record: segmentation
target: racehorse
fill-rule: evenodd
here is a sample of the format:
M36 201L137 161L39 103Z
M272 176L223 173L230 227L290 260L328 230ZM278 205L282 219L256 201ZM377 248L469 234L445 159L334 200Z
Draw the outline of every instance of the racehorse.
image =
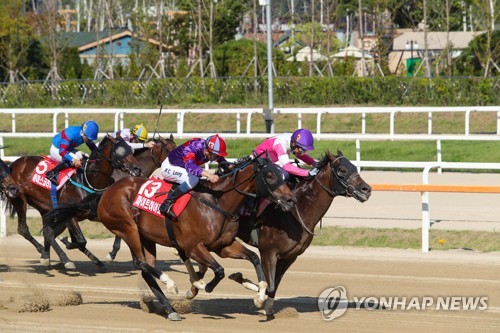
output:
M98 220L116 235L124 239L131 251L136 267L141 270L142 276L166 312L170 320L180 320L180 316L175 312L154 278L159 279L167 284L165 274L156 269L156 244L167 246L177 245L186 258L190 258L214 271L214 277L208 284L195 287L211 293L225 275L223 267L214 259L210 252L214 252L221 257L232 257L236 254L238 259L244 251L245 246L234 239L238 230L237 213L248 194L268 197L284 210L290 210L296 202L290 190L285 184L282 173L276 165L266 158L247 157L244 161L237 163L232 171L220 177L219 182L212 184L203 179L193 191L192 196L185 209L178 216L178 221L173 224L175 241L169 236L164 219L139 209L132 204L140 190L144 191L147 179L132 177L122 178L101 195L95 195L94 205L87 203L73 204L55 209L45 216L45 222L56 225L81 211L86 212L95 210L97 204ZM264 292L267 285L261 268L258 256L252 251L248 251L248 259L254 263ZM194 285L199 280L194 270L188 268L191 281Z
M161 164L168 155L176 146L172 133L168 139L159 136L158 139L152 149L144 148L134 150L134 157L138 162L138 164L141 168L142 172L142 176L148 177L158 168L160 168ZM121 242L121 238L116 235L111 252L107 253L106 260L108 262L112 262L120 249ZM125 177L129 176L129 174L120 170L115 170L113 174L114 181L116 181Z
M81 241L83 235L76 219L65 221L57 231L50 228L43 227L44 243L43 247L31 234L25 219L28 205L36 209L42 216L53 208L51 196L51 191L34 184L30 181L36 169L43 156L24 156L13 162L10 167L10 175L21 191L15 198L7 198L7 206L10 210L11 218L17 213L18 217L18 233L31 243L41 255L41 264L50 265L50 247L51 245L67 269L74 269L74 264L70 262L67 256L56 241L55 237L65 230L67 224L73 243L67 244L67 248L78 248L100 267L104 267L102 263L85 248L86 240ZM105 190L113 181L111 176L114 169L121 169L135 176L140 175L141 171L137 166L137 162L132 155L132 150L123 139L115 139L107 134L99 144L96 152L92 152L89 158L84 158L84 166L71 177L72 181L64 184L57 192L57 203L65 203L78 202L85 198L91 192Z
M259 234L258 248L260 253L263 268L268 284L266 293L267 297L264 307L268 319L274 319L273 305L276 293L281 280L288 269L303 252L308 248L312 241L315 227L328 210L333 200L337 196L352 197L361 202L367 201L371 194L371 187L362 179L354 165L338 150L336 156L327 151L316 167L320 170L315 177L302 179L297 183L289 185L297 201L295 209L286 213L274 207L269 206L257 219ZM249 217L242 216L240 220L238 234L237 236L245 242L251 245ZM229 278L241 283L249 289L256 290L258 287L239 273L234 273Z

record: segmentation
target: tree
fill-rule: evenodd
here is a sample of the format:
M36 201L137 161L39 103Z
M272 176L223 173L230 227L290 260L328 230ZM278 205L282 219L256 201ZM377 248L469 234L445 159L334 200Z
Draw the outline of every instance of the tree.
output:
M32 32L31 28L27 23L26 16L22 15L23 0L12 0L12 1L0 3L0 66L8 76L8 82L13 83L19 81L19 76L23 77L21 71L23 67L27 65L27 54L32 41Z

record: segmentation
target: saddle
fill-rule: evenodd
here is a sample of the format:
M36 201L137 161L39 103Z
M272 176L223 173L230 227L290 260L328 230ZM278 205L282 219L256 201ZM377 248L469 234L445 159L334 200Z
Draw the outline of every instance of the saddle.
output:
M45 157L39 162L34 171L31 177L31 183L32 183L48 190L51 190L52 184L50 180L46 178L45 173L51 170L60 163L47 156L43 156ZM76 167L69 167L60 171L58 177L58 184L56 188L58 190L63 186L76 171Z
M137 195L133 201L133 206L139 209L162 218L165 217L160 213L159 208L162 203L166 199L167 195L173 184L165 181L152 175L140 188ZM175 214L179 216L185 208L191 198L190 191L177 199L172 209Z

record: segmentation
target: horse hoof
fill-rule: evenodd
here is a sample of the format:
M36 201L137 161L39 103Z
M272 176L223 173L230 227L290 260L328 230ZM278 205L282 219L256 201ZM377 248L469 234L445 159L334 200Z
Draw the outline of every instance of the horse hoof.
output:
M40 261L41 265L46 266L46 267L50 266L50 259L45 258L41 258Z
M181 316L177 313L175 312L171 312L173 313L168 314L168 319L172 321L180 321L182 320Z
M172 294L178 294L178 289L176 284L175 283L169 284L167 282L167 293Z
M255 305L257 309L262 309L264 306L266 299L267 298L262 299L261 300L260 295L256 295L254 299L254 305Z
M109 252L108 254L107 254L105 259L107 263L111 263L115 260L114 259Z
M238 272L234 273L228 276L229 279L241 284L242 282L243 284L243 278L242 273Z
M196 288L192 286L191 288L186 291L186 299L190 300L197 296L198 292L198 288L197 290Z
M200 280L193 282L192 285L199 290L205 290L206 288L206 284L203 280Z
M76 268L76 267L73 262L68 262L64 264L65 269L68 270L75 270Z

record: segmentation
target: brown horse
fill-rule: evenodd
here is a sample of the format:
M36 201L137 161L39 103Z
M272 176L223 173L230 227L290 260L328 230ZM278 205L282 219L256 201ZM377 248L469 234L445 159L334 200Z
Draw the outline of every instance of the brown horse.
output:
M353 197L361 202L367 201L371 194L371 188L361 177L352 163L338 151L336 156L327 152L318 164L319 173L314 177L309 179L302 179L297 183L289 185L297 201L295 209L287 213L273 207L268 207L258 219L259 231L259 237L258 248L261 256L262 264L268 284L266 293L268 297L265 304L265 311L268 319L274 318L273 311L273 304L277 289L286 271L295 261L311 244L314 234L314 229L317 224L327 212L335 196ZM238 237L251 245L249 222L247 217L240 217ZM228 277L240 283L249 289L256 290L257 286L246 279L239 273L235 273Z
M160 168L161 164L168 155L176 146L173 135L171 134L168 140L160 136L159 137L152 149L144 148L134 150L134 156L137 161L142 171L142 176L148 177L158 168ZM121 242L121 237L115 236L112 249L106 256L106 260L108 263L114 260L120 248ZM113 174L115 181L130 175L120 170L115 170Z
M180 316L173 310L168 300L153 277L165 282L168 277L155 268L156 260L156 244L167 246L178 246L186 256L213 270L216 276L206 285L196 287L211 292L224 276L224 270L209 252L214 252L221 257L241 258L242 252L256 267L261 265L258 256L252 251L248 250L235 239L238 228L237 213L248 195L254 196L256 194L270 198L284 210L290 210L296 202L285 183L281 172L269 159L249 158L239 164L229 173L221 177L218 183L212 184L204 180L195 188L190 201L173 226L176 241L172 240L165 226L165 221L161 218L136 208L132 204L139 191L147 179L132 177L122 178L101 195L96 196L98 220L116 235L124 239L131 251L136 267L140 269L143 277L169 316L170 320L180 320ZM55 209L45 216L45 223L57 224L80 211L92 211L96 207L89 204L81 203ZM191 282L195 284L198 278L192 269L190 273ZM260 268L259 279L266 286L262 270Z
M68 258L55 239L66 227L66 222L73 242L68 244L67 248L78 248L88 256L93 262L102 267L102 263L85 248L86 244L76 218L66 221L56 230L43 227L44 242L43 246L31 235L26 220L26 216L28 205L36 209L42 216L53 208L51 197L51 191L33 184L31 179L36 167L43 157L37 156L24 156L11 163L11 177L20 190L19 194L13 198L7 198L7 206L12 217L17 213L18 217L18 233L31 243L41 255L41 262L46 265L50 265L50 247L52 246L67 269L74 269L74 264ZM105 190L112 182L111 176L114 169L121 169L129 172L133 175L140 175L141 170L137 166L137 161L133 158L132 150L123 139L115 139L108 135L99 143L97 151L92 153L82 168L72 176L72 182L65 183L57 192L57 203L64 203L79 202L92 192Z

